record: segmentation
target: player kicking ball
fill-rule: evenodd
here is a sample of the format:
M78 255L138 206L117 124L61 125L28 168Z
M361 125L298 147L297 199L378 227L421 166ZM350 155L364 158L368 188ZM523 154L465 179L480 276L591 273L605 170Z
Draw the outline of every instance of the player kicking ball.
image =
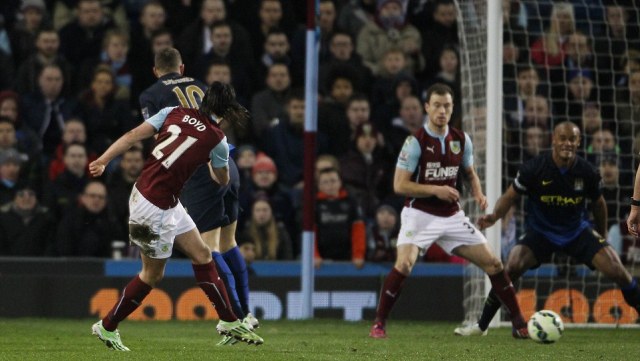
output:
M216 82L207 90L199 110L180 107L165 108L117 140L96 160L90 164L89 169L93 177L101 176L110 161L140 141L157 135L153 150L133 188L129 202L130 213L129 222L130 241L141 249L142 270L123 290L120 298L106 316L92 326L92 332L111 349L121 351L130 351L122 342L116 326L141 305L144 299L163 277L167 260L171 255L174 246L191 259L193 271L198 284L215 308L220 318L216 328L219 333L247 343L259 345L263 343L263 339L246 326L234 313L223 282L219 276L209 249L203 241L193 221L179 201L179 195L185 183L200 165L205 164L209 167L212 179L224 185L229 182L228 158L229 150L226 137L217 123L222 119L233 122L239 121L247 115L246 110L236 102L233 87Z

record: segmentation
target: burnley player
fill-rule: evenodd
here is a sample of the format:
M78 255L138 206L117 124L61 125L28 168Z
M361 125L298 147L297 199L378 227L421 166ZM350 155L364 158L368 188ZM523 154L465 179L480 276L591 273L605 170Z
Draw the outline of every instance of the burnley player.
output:
M207 164L211 178L221 184L227 184L229 180L228 160L229 152L225 136L218 124L221 120L235 122L247 117L247 111L236 102L233 87L219 83L213 83L204 96L200 110L178 107L165 108L117 140L96 160L90 164L89 169L94 178L102 175L109 162L138 142L150 138L157 133L154 148L132 190L129 203L130 212L129 221L130 241L141 249L142 271L124 289L120 298L106 316L92 326L92 332L110 348L121 351L129 350L121 341L117 326L140 305L151 290L162 279L167 260L171 255L174 245L191 259L196 280L216 309L220 319L216 328L218 332L248 343L262 344L263 340L235 316L230 304L224 284L219 277L209 249L202 239L193 221L179 201L179 195L184 185L200 165Z
M375 320L369 335L375 338L386 338L385 326L388 315L401 292L405 279L409 276L420 250L426 250L435 242L448 253L462 257L475 264L488 274L500 300L507 306L511 315L514 338L528 338L526 323L521 314L515 295L515 291L499 259L490 252L485 236L476 229L461 208L456 184L459 170L464 171L470 182L473 197L482 209L486 209L487 201L482 191L480 182L473 166L473 148L470 138L464 132L449 126L453 108L453 92L447 85L436 83L427 90L427 101L424 106L429 119L426 125L407 138L399 155L394 178L394 192L406 196L405 205L401 214L401 227L397 244L397 257L394 267L385 279L381 292Z
M520 203L520 196L528 196L526 210L526 233L517 241L517 245L511 250L505 268L512 280L516 280L529 269L537 268L541 263L548 262L554 252L561 252L570 256L592 269L596 269L612 280L620 287L626 302L640 312L640 294L637 283L621 263L614 249L606 242L607 208L601 189L601 178L597 169L582 158L576 155L582 137L577 124L566 121L559 124L554 128L552 140L552 152L540 155L522 164L514 182L498 200L493 213L482 216L478 222L481 230L491 226L498 220L502 218L512 206ZM491 289L479 321L475 324L454 329L454 333L462 336L485 335L489 324L500 307L495 288ZM587 212L586 202L588 198L592 202L595 230L591 226Z
M247 267L235 240L236 227L239 209L238 192L240 184L238 171L235 163L231 157L229 163L230 181L228 185L221 185L211 181L208 168L204 166L200 166L185 185L180 197L181 201L194 221L204 241L211 250L218 271L225 284L235 314L253 327L259 327L259 322L249 311L249 291ZM184 68L180 54L176 49L169 48L160 51L155 55L153 72L159 78L156 83L144 91L139 98L143 116L147 118L165 107L178 106L197 109L206 90L206 84L190 77L183 76ZM235 338L226 335L218 345L234 344Z

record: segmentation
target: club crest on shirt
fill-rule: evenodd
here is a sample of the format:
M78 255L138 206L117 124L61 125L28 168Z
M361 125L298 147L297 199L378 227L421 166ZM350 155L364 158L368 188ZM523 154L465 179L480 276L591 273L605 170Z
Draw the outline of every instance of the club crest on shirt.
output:
M574 181L574 190L577 191L582 191L584 188L584 182L582 178L576 178Z
M460 141L452 141L448 144L450 145L450 149L453 154L459 154L461 150Z

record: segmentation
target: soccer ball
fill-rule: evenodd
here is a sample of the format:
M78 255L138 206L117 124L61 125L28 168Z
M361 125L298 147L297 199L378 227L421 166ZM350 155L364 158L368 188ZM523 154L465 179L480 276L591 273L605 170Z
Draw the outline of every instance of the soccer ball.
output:
M530 338L537 342L547 344L556 342L562 336L564 329L564 325L560 316L555 312L548 310L542 310L533 314L528 323L528 330Z

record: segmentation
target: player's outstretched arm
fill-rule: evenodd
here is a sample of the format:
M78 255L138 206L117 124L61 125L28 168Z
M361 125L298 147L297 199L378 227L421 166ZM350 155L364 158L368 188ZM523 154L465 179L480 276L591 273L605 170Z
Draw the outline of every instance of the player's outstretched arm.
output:
M480 228L482 230L491 226L500 219L504 217L512 206L516 203L519 198L519 195L514 188L512 184L498 200L495 205L493 213L482 216L478 221L478 225Z
M454 188L447 186L443 186L424 184L420 184L413 181L411 179L413 172L410 172L401 168L396 168L394 179L394 190L396 194L408 197L416 198L420 198L434 196L442 200L452 202L457 202L459 199L459 192Z
M633 197L629 215L627 219L627 226L630 233L631 234L637 237L640 233L640 206L633 204L633 200L640 201L640 166L638 168L635 179Z
M155 134L156 130L149 122L143 122L141 125L126 133L117 140L96 160L90 163L89 170L93 177L97 177L103 174L106 166L112 159L123 153L130 148L137 142L148 138Z
M469 180L471 187L472 194L475 200L483 212L488 206L488 202L486 197L483 193L480 181L475 170L473 166L466 168L465 170Z

